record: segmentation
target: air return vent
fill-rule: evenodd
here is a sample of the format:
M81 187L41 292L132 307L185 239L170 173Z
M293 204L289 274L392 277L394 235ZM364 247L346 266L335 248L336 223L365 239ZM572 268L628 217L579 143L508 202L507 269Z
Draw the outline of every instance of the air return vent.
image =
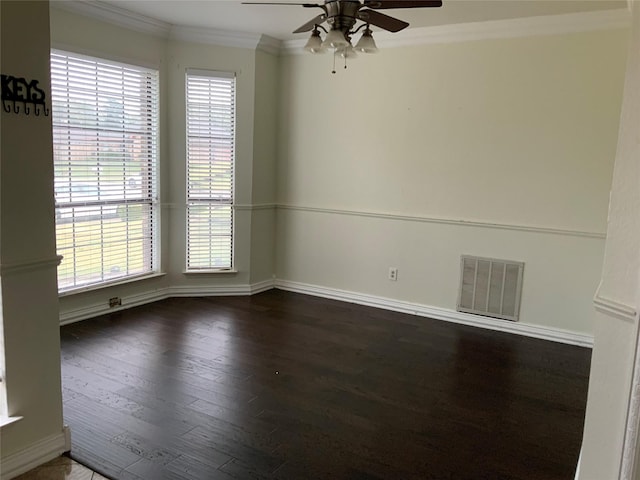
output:
M486 258L482 258L462 255L461 260L461 281L457 311L477 314L514 321L518 320L524 263Z

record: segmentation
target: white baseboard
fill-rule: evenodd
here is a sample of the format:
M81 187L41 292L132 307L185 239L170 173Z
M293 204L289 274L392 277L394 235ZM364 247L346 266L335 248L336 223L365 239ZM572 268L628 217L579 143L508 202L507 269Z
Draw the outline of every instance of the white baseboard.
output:
M203 286L182 286L168 287L165 298L172 297L195 297L218 296L243 296L257 294L274 288L274 280L267 280L256 284L244 285Z
M201 286L176 286L122 298L122 306L111 308L104 302L61 313L60 323L63 325L172 297L233 296L251 295L263 292L274 288L359 304L461 324L521 335L568 344L589 347L593 346L593 336L563 330L517 322L512 322L430 306L359 293L276 279L264 281L249 285Z
M94 317L119 311L173 297L231 296L251 295L263 292L274 288L274 280L266 280L255 284L245 285L201 286L178 286L165 288L130 296L121 297L122 305L110 308L106 301L71 310L60 312L60 324L65 325Z
M122 304L117 307L110 308L107 301L102 302L89 305L76 309L60 312L60 325L66 325L105 314L111 313L150 303L168 298L168 288L153 291L121 298Z
M374 307L466 325L515 334L567 344L588 347L593 347L593 337L588 335L559 329L497 319L430 306L353 292L282 280L275 280L275 287L279 289Z
M251 295L256 294L264 292L272 289L275 288L275 282L274 278L269 280L265 280L265 281L254 284L251 287Z
M47 437L16 453L2 458L0 465L0 480L9 480L43 464L59 456L63 453L70 450L69 438L70 439L69 429L66 425L60 433Z

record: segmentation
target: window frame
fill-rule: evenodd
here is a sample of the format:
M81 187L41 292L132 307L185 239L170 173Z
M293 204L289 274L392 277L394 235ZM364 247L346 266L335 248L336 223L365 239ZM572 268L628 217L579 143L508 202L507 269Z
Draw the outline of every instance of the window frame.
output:
M112 286L164 275L161 271L161 229L162 211L160 199L161 141L161 86L160 69L156 66L137 62L111 58L100 54L79 52L63 47L53 47L50 51L51 63L56 55L79 61L93 62L115 69L131 70L139 77L143 85L147 82L146 93L140 93L139 97L140 105L138 113L140 119L148 118L147 123L143 125L145 133L141 134L142 156L145 161L141 161L140 195L129 198L124 184L121 197L109 198L110 193L105 193L105 199L76 203L72 201L55 204L56 220L56 244L59 249L58 224L59 209L98 206L103 209L108 206L123 207L128 215L131 206L139 205L148 212L147 218L141 228L149 232L142 240L142 270L109 277L106 270L102 269L97 280L82 281L75 272L70 284L61 288L58 280L58 293L60 297L77 293L105 288ZM54 92L56 88L53 76L54 70L52 65L51 89L52 129L55 138L56 129L64 130L65 126L56 126L54 108ZM123 146L130 140L125 136L133 134L132 129L124 126L125 118L123 113L123 126L121 130L111 129L122 137ZM97 138L106 131L104 127L97 124L93 130ZM99 216L102 232L106 217L102 210ZM76 225L83 221L76 218L75 210L70 223ZM105 245L110 245L101 236L101 251L105 252ZM129 263L130 254L128 241L124 253ZM71 112L67 104L66 120L70 120ZM101 143L98 139L93 145L99 151ZM72 141L57 143L68 148ZM122 99L124 112L125 93L121 97L113 96L117 99ZM72 123L68 122L68 131L75 127ZM68 180L69 188L73 188L73 180ZM98 186L103 181L98 173ZM144 243L149 241L149 246L145 248ZM97 122L100 113L96 111ZM96 93L96 103L100 95ZM98 196L103 196L102 189ZM57 179L54 173L54 184ZM67 84L67 91L71 90Z
M235 246L236 224L235 214L236 172L237 126L237 73L233 71L207 70L192 68L186 68L184 77L185 97L185 220L185 266L183 274L221 273L235 273L235 256L236 250ZM229 202L225 203L210 195L208 199L198 198L195 203L190 195L190 138L195 138L195 135L190 135L189 95L190 83L190 77L209 78L223 80L231 80L231 104L228 109L232 119L231 124L231 131L229 136L231 152L229 166L230 173ZM190 261L190 223L189 206L196 204L221 205L228 205L230 210L229 257L228 265L217 267L210 262L207 266L191 266ZM208 186L211 190L211 182ZM210 258L213 253L209 253Z

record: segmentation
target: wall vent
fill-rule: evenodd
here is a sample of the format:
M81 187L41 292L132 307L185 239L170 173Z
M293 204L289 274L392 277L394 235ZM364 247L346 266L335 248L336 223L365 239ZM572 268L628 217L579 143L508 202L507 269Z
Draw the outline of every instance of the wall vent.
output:
M524 263L511 261L462 255L461 260L461 278L457 309L461 312L471 313L514 321L518 321L523 274Z

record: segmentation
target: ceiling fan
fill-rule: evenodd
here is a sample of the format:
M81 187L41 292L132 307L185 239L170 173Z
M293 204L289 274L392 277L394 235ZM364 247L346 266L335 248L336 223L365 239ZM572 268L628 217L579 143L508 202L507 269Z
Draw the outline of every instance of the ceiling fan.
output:
M246 4L275 5L297 5L306 8L318 8L324 11L292 32L297 33L312 31L311 36L304 49L312 53L322 53L329 49L346 59L355 55L356 51L367 53L373 53L377 51L370 26L375 26L390 32L398 32L409 26L407 22L379 12L376 10L408 8L430 8L442 6L442 0L325 0L324 3L255 2L247 1L241 3ZM351 42L352 36L364 28L360 39L354 48ZM326 38L322 40L320 29L325 32ZM321 25L325 22L329 25L329 31ZM362 22L358 27L354 28L358 21Z

